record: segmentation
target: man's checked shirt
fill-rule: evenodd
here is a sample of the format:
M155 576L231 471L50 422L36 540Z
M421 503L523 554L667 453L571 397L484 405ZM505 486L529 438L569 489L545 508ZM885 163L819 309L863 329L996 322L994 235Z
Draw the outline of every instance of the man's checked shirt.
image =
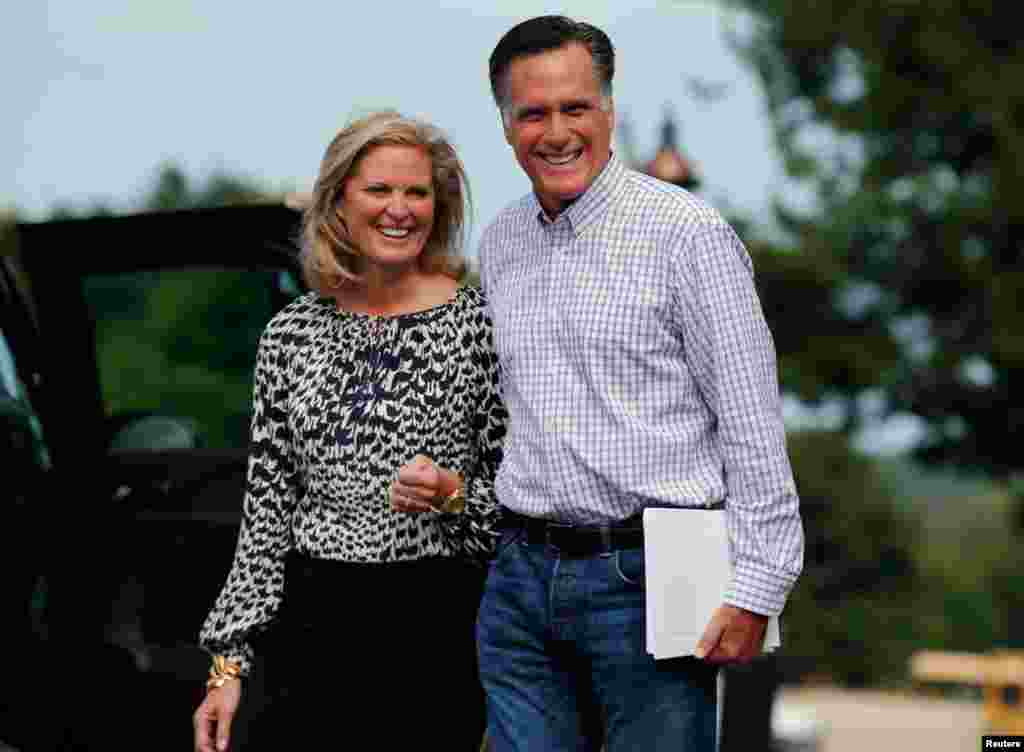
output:
M725 602L765 615L779 614L803 564L803 533L781 417L773 343L757 297L749 255L731 228L715 210L684 190L630 170L614 155L586 193L550 222L533 193L505 209L485 232L480 245L481 278L491 306L505 403L511 417L502 461L495 484L499 503L520 514L583 525L623 519L648 506L710 506L724 501L736 575Z

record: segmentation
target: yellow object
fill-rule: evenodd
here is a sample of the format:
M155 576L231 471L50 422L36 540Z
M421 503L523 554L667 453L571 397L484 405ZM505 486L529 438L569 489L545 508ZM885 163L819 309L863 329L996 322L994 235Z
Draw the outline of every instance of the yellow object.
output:
M1024 735L1024 651L999 651L987 654L953 653L930 651L921 651L911 657L911 674L914 679L926 681L960 683L982 687L984 700L983 709L986 722L992 733L1006 735Z
M216 655L213 659L206 685L208 691L213 689L222 687L227 681L239 679L241 670L239 665L229 661L224 656Z
M463 485L460 477L460 482L458 486L452 493L447 496L442 504L439 508L442 513L460 513L464 510L465 504L465 497Z

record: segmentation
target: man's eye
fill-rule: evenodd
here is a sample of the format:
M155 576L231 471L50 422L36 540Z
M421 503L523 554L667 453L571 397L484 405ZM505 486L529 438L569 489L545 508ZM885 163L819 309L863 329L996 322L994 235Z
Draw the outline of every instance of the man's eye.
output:
M372 193L384 193L388 190L386 186L375 185L373 186L368 186L366 190Z

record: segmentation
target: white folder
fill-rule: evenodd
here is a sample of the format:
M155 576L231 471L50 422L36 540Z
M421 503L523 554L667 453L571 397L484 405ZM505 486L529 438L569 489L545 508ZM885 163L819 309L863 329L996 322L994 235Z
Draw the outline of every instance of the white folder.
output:
M733 565L730 555L724 510L701 508L646 508L643 515L646 580L646 629L647 651L657 659L692 655L714 611L723 604L725 595L733 577ZM779 617L771 617L767 626L763 651L770 651L780 646Z

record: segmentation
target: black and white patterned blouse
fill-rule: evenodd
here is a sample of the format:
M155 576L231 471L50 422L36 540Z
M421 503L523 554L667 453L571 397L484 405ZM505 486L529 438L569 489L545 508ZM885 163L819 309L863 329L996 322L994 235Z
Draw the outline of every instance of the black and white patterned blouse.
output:
M242 521L234 562L226 582L200 633L201 646L242 664L244 674L250 670L253 652L249 639L270 626L282 599L285 557L292 548L318 558L356 562L404 561L433 556L467 556L485 560L492 551L497 510L493 487L507 416L498 392L498 369L484 296L477 288L461 287L450 302L422 311L385 318L339 311L334 301L309 293L288 305L271 320L260 339L256 363L251 443ZM400 467L422 453L464 478L467 505L461 514L408 514L391 510L388 490Z

